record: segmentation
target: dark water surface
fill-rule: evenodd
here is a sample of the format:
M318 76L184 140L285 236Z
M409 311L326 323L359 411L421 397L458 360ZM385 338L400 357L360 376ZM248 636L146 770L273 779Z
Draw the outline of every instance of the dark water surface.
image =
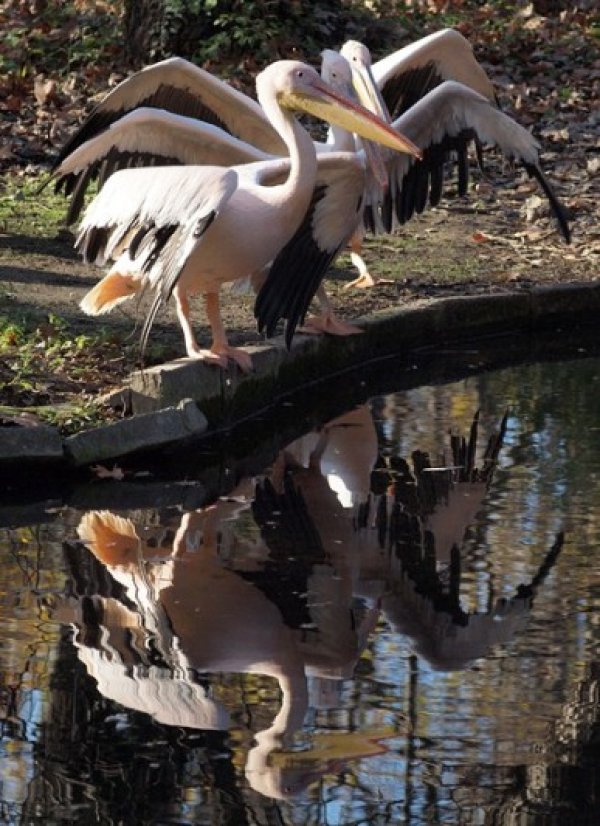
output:
M16 510L12 528L0 528L0 821L4 823L299 824L600 824L600 516L600 359L589 359L493 371L451 384L423 387L377 397L288 445L272 466L251 477L223 480L224 497L197 506L157 499L155 507L107 509L103 499L78 508L49 503L38 521Z

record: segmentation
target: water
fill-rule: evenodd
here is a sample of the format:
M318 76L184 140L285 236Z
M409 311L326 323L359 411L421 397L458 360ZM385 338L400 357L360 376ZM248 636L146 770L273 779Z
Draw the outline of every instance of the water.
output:
M590 824L600 822L599 738L600 547L600 362L595 358L498 370L450 384L423 387L377 397L289 445L273 464L250 477L223 474L222 496L204 501L190 478L166 491L156 486L156 502L131 500L127 479L109 509L101 482L79 493L79 508L49 500L43 508L0 509L7 528L0 529L0 820L7 823L396 824ZM469 435L476 410L479 414L477 450L466 473Z

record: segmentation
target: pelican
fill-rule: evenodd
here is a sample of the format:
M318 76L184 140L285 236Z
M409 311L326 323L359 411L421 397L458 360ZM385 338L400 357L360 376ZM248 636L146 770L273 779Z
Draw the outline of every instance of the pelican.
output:
M570 242L570 231L565 210L553 191L540 166L537 141L528 131L499 109L491 98L455 80L446 80L435 86L389 124L408 138L422 151L421 163L415 164L412 158L396 156L387 159L388 187L383 191L367 186L367 196L362 215L366 227L377 233L390 232L424 210L427 205L434 206L438 204L443 191L443 170L450 153L457 153L459 166L458 192L465 195L468 181L467 146L474 140L481 163L482 144L496 145L506 157L524 168L529 176L535 178L546 196L564 239ZM311 300L320 284L320 279L315 273L311 279L305 278L295 265L301 246L293 239L278 257L257 297L255 309L259 329L271 335L280 319L286 319L286 336L289 340L306 313ZM362 104L385 117L385 107L376 84L370 84L368 71L364 76L369 84L367 88L363 79L355 84Z
M150 66L123 82L104 98L80 129L61 150L52 171L56 190L72 196L66 219L68 225L80 216L86 191L91 181L97 178L100 186L119 168L172 163L228 166L276 159L285 145L257 103L218 79L180 58L173 58ZM326 142L315 141L317 156L336 151L362 152L370 173L366 179L370 186L386 186L387 173L378 145L365 140L358 146L354 134L333 123ZM83 311L92 315L111 310L115 302L134 296L140 281L126 255L119 263L119 274L128 278L119 282L113 279L109 301L99 304L96 291L85 297L81 304ZM303 331L309 333L326 332L337 335L357 334L360 329L337 318L322 284L317 291L321 313L304 321ZM350 64L337 52L327 49L322 52L321 77L339 93L355 99ZM250 286L257 292L266 277L266 269L236 283L243 292ZM178 114L187 111L207 119ZM240 115L235 119L231 112L237 108ZM170 106L169 110L154 108L159 105Z
M401 152L421 157L418 148L381 120L323 82L314 68L296 61L278 61L259 74L255 82L261 107L288 148L289 157L229 167L199 166L121 169L111 176L86 210L76 243L85 260L101 264L112 258L119 264L127 252L133 272L124 275L134 289L136 274L141 274L144 285L154 289L154 299L141 334L142 353L154 319L161 305L173 294L188 356L225 366L230 357L246 372L253 367L248 353L229 345L220 314L219 291L222 284L258 272L270 262L276 267L282 250L294 239L296 253L305 248L296 265L301 266L313 298L326 268L354 230L364 189L365 169L356 153L329 153L319 167L313 141L292 113L304 111ZM202 292L213 339L209 350L198 347L190 320L189 295ZM116 266L94 289L90 301L103 304L103 293L109 296L123 277Z
M174 57L150 65L123 81L96 105L87 119L61 148L51 167L55 188L71 198L66 219L67 225L76 221L82 211L85 192L96 177L101 186L115 170L127 167L172 164L211 164L227 166L288 155L287 146L258 102L183 58ZM353 97L351 69L347 61L337 52L327 49L322 52L321 75L325 81L346 97ZM353 134L333 124L327 142L315 141L316 152L355 151L356 143ZM364 148L373 166L373 173L383 185L385 172L377 155L369 152L372 145L366 141Z

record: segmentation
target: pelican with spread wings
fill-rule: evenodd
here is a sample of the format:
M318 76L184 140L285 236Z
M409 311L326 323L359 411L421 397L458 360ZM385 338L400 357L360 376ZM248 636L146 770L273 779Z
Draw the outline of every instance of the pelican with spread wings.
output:
M566 211L555 194L540 165L538 144L533 135L497 107L491 83L473 56L468 43L457 33L449 30L417 42L371 67L368 48L351 40L341 50L352 67L357 92L362 103L381 117L389 120L392 127L410 138L423 153L418 164L407 156L387 157L387 186L381 188L372 181L366 189L362 214L363 228L359 224L350 241L361 241L364 228L377 233L389 233L429 206L437 206L444 191L444 167L453 155L458 163L458 193L463 196L467 191L469 169L468 146L474 142L481 165L484 144L498 147L505 157L519 165L538 182L548 201L565 241L571 241ZM293 239L281 254L257 297L255 312L260 329L271 335L281 317L286 320L286 334L289 339L304 316L320 282L319 277L302 278L294 264L298 253L297 242ZM366 287L371 284L370 277L364 280ZM357 282L363 286L362 275Z
M132 283L130 292L138 289L140 280L154 291L154 299L142 331L142 349L147 342L151 325L161 305L173 294L188 356L225 365L230 357L244 370L252 369L249 353L229 345L220 314L219 291L222 284L258 272L276 259L293 237L313 296L323 276L312 290L314 264L325 262L325 268L355 229L365 186L365 167L357 153L328 153L325 163L318 165L314 142L293 114L301 110L395 150L419 157L421 152L394 129L326 84L314 69L297 61L279 61L261 72L256 80L259 103L288 150L289 156L229 167L215 166L175 166L122 169L112 174L85 212L76 243L86 260L101 264L112 259L117 264L87 298L90 304L108 308L124 298L123 281ZM189 295L202 292L214 341L208 350L198 347L190 320Z
M101 186L119 168L169 164L230 166L274 159L286 151L285 144L258 104L211 74L180 58L172 58L147 67L126 80L105 96L81 127L61 150L52 168L56 189L71 197L66 223L72 223L81 215L86 190L95 178ZM387 173L378 145L363 140L358 147L354 134L333 123L327 141L314 141L322 175L328 178L333 162L323 160L323 156L336 151L359 152L369 174L364 178L368 186L385 186ZM119 262L120 279L112 278L110 292L96 290L86 296L81 305L86 313L93 315L109 311L118 302L134 296L142 282L134 275L132 263L126 258ZM359 328L337 318L324 288L321 284L316 292L321 313L305 320L304 331L346 335L360 332ZM337 51L325 50L322 54L321 77L338 92L355 100L350 64ZM250 285L257 291L267 275L265 269L237 282L241 289Z

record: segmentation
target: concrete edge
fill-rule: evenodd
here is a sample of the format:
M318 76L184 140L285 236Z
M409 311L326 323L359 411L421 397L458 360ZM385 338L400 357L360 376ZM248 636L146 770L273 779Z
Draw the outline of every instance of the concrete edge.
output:
M224 371L184 359L134 373L126 393L134 415L119 421L63 438L55 428L0 427L0 474L16 466L78 468L153 451L167 446L180 445L218 429L227 428L269 406L306 383L324 379L396 353L408 356L412 352L509 332L523 334L553 327L597 322L600 310L600 282L533 287L527 290L426 300L402 309L383 311L358 321L364 329L364 335L344 338L297 336L289 353L279 337L266 345L249 347L256 370L247 376L234 366Z

